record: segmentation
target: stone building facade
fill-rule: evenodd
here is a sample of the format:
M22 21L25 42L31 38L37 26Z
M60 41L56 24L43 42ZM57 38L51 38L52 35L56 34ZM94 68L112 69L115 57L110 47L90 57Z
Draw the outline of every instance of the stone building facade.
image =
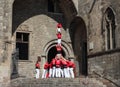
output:
M3 77L0 77L0 82L5 81L9 81L14 74L16 70L17 75L21 77L32 78L34 77L34 73L35 63L37 59L37 56L41 56L41 73L43 68L43 64L47 61L52 59L55 55L56 51L55 46L57 40L56 37L56 24L60 22L63 26L62 31L63 36L62 39L62 43L63 49L62 53L65 58L71 58L76 64L76 70L77 76L84 75L94 74L93 71L105 77L113 80L117 82L120 76L120 28L120 21L119 16L120 10L120 6L119 0L113 1L115 0L0 0L0 75ZM19 48L18 55L14 55L17 48Z

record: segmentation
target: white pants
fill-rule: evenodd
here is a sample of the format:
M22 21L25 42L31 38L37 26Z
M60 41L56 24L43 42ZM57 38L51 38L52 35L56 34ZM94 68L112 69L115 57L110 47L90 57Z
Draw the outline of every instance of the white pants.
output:
M64 70L64 74L65 78L68 78L67 72L67 68L64 68L63 72Z
M60 70L60 68L56 68L56 77L61 77Z
M36 77L37 80L40 76L40 70L39 69L35 69L36 73L35 77Z
M58 39L58 44L61 44L61 39Z
M74 78L74 75L73 68L69 68L70 77L73 78Z
M53 69L51 67L49 70L49 77L51 78L52 77L52 73Z
M61 34L61 29L59 28L57 28L57 32L60 32Z
M43 71L42 78L46 78L47 70L48 69L44 69Z
M52 77L54 78L55 77L56 67L54 66L52 70Z
M63 78L64 76L64 74L63 69L60 68L60 73Z
M67 66L67 77L70 78L69 66L68 68Z

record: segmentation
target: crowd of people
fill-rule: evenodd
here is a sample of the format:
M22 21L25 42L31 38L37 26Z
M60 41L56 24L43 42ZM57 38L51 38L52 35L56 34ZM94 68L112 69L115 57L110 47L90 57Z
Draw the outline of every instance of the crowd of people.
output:
M46 62L44 65L44 70L43 71L42 78L74 78L75 76L75 71L74 73L75 69L75 65L74 62L71 61L71 59L66 59L63 57L61 52L62 50L61 40L62 36L61 30L62 26L61 23L58 23L57 26L56 34L57 38L57 42L56 47L57 53L55 57L55 58L52 59L50 63ZM40 69L39 63L37 61L36 64L36 70L37 74L36 72L36 78L39 78L39 73L38 69Z
M58 54L55 56L55 59L54 57L50 63L46 62L44 65L44 70L43 71L42 78L74 78L75 76L74 72L75 66L75 64L69 59L65 59L62 55Z

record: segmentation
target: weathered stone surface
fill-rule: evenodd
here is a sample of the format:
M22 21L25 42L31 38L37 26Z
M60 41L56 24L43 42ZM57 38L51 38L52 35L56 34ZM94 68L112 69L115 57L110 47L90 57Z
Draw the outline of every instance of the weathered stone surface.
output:
M103 17L107 8L110 7L114 13L115 15L116 28L115 31L115 38L116 48L120 48L120 14L120 1L118 0L72 0L60 0L60 7L63 13L54 13L48 12L47 1L48 0L0 0L0 73L1 77L0 78L0 82L4 82L9 80L11 76L12 70L12 66L11 62L12 57L11 56L13 52L16 47L16 32L18 31L23 32L27 32L30 34L29 41L29 60L25 61L18 61L18 72L19 76L28 78L29 77L33 78L34 76L34 65L37 58L37 56L42 56L41 67L41 75L42 73L43 65L46 60L47 60L48 52L56 43L56 24L60 21L63 25L62 31L63 37L62 36L64 50L66 54L66 58L71 57L77 59L76 67L77 69L77 73L79 74L80 67L81 67L79 63L82 57L81 44L84 39L87 41L87 49L88 55L94 54L98 52L106 51L105 46L106 48L105 41L105 37L102 24L103 22ZM93 57L94 58L88 59L88 68L90 74L93 70L109 78L113 77L111 79L116 81L115 82L119 83L118 77L119 79L120 75L120 53L118 52L111 52L111 53ZM71 22L77 16L83 20L79 22L75 22L75 26L74 24L73 30L77 30L72 34L77 35L75 39L73 35L74 40L72 41L70 36L71 36L70 32ZM89 50L90 46L91 42L93 46L92 51L90 48ZM73 50L74 46L74 44L78 46L74 48L78 50ZM86 30L85 32L87 37L84 37L84 30ZM77 25L79 25L79 29L78 27L76 28ZM47 84L45 85L44 83L44 86L48 86ZM82 26L85 24L85 27ZM27 86L26 84L23 85ZM73 84L69 85L72 86Z

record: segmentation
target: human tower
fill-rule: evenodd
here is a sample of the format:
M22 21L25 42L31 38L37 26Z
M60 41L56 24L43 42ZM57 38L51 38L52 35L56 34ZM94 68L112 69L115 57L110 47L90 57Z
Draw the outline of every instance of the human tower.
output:
M42 78L74 78L74 74L75 64L69 59L65 59L62 55L62 51L61 53L62 49L62 46L61 41L62 35L61 28L62 30L62 25L63 24L59 23L58 22L56 31L57 41L56 47L57 53L56 55L49 64L47 61L44 65L44 70L43 71Z

